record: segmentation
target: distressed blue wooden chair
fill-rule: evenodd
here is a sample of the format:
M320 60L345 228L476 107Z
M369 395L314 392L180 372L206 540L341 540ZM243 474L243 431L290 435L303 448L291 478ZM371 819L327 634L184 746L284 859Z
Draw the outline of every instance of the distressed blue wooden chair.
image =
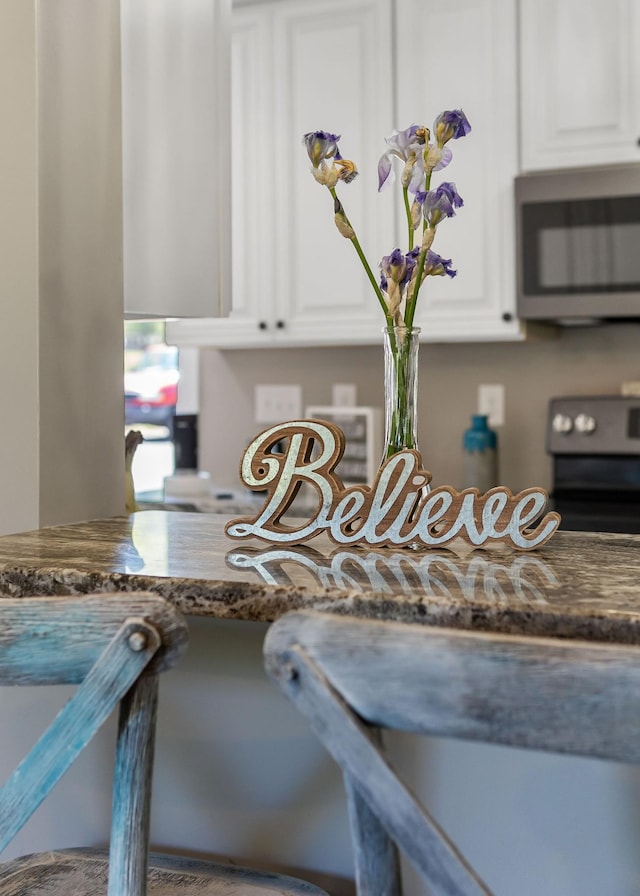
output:
M118 705L119 718L114 775L110 850L70 849L31 855L0 864L0 896L107 894L111 896L142 896L146 893L209 896L222 893L243 896L326 896L323 891L295 880L212 863L148 854L151 783L159 673L173 666L187 645L187 630L183 618L165 599L149 593L71 597L0 599L0 685L78 684L77 690L0 790L0 850L4 850Z
M397 846L403 850L436 896L490 896L490 891L428 812L416 799L386 759L380 733L385 728L629 762L640 763L640 651L638 647L476 632L353 618L311 611L289 613L271 626L265 642L266 669L303 714L343 771L349 806L358 896L399 896L402 892Z

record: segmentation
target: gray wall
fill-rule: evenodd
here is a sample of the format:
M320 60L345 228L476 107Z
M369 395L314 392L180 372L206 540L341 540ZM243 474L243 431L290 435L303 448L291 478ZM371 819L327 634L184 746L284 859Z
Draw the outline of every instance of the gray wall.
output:
M119 3L113 0L85 3L80 0L60 0L38 4L38 146L40 282L39 330L40 526L112 515L124 512L124 453L122 381L123 361L122 185L120 106L120 36Z
M122 244L119 43L119 0L68 0L31 4L18 0L4 0L0 7L0 125L7 138L0 141L3 201L0 207L0 329L3 341L0 356L0 414L4 423L0 446L0 533L14 532L49 524L116 514L124 510L124 470L122 368Z
M36 70L35 66L36 40L34 5L18 0L3 3L0 13L0 121L4 138L0 142L0 169L3 173L0 212L0 244L2 251L0 270L0 331L2 335L2 351L0 355L0 410L3 422L3 436L0 440L0 531L16 531L33 526L38 520L38 288L37 181L33 173L37 170Z
M461 487L461 437L475 408L479 383L504 383L506 391L505 425L499 429L500 481L516 491L531 485L550 487L550 462L545 452L544 439L548 398L556 395L617 394L623 381L640 379L640 323L575 329L557 329L551 338L504 344L422 344L420 349L419 420L420 446L426 468L431 470L435 482ZM245 447L262 426L254 422L254 386L260 383L294 383L303 385L303 405L330 403L332 382L352 382L358 385L358 404L382 406L382 347L342 347L317 349L203 350L201 368L201 468L210 471L215 482L224 485L238 483L238 466Z

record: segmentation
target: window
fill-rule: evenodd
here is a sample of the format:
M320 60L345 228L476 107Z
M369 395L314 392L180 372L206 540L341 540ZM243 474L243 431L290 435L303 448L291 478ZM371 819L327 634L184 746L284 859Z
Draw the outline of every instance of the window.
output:
M178 348L165 344L165 321L126 321L124 327L124 358L125 433L133 429L140 431L144 439L135 452L132 468L136 497L139 503L163 502L164 477L173 475L175 466L174 430L180 373Z

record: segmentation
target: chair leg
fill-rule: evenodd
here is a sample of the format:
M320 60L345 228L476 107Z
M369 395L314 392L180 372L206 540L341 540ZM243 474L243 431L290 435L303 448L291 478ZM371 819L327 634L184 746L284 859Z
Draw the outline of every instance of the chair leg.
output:
M333 688L308 654L299 646L284 650L276 662L270 657L271 666L282 689L309 720L313 729L344 772L348 773L359 794L395 842L399 844L429 885L441 896L491 896L490 892L437 823L418 802L390 766L371 733L371 727L364 723Z
M158 696L158 675L145 675L138 681L121 702L115 765L108 896L146 896L148 849L150 818L151 784Z
M358 896L401 896L402 890L399 855L397 848L378 819L358 790L356 784L349 774L344 772L344 783L347 796L354 856L356 883Z

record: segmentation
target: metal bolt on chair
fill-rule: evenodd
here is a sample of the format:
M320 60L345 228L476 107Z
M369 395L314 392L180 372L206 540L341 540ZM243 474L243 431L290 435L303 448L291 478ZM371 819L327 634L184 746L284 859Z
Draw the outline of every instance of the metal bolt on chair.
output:
M640 648L632 646L486 633L345 617L306 610L287 614L271 626L264 645L266 669L310 723L343 772L349 805L358 896L399 896L402 892L397 847L401 848L436 896L487 896L491 892L426 809L419 803L390 764L381 745L382 728L622 761L640 763Z
M0 864L0 896L74 896L107 894L111 896L155 896L184 894L246 896L328 896L322 890L292 878L173 856L148 856L151 785L159 673L173 666L187 646L187 628L181 615L165 600L148 592L74 597L0 598L0 685L78 684L76 691L0 790L0 852L12 840L119 704L119 719L115 758L110 846L108 850L67 849L26 856Z

